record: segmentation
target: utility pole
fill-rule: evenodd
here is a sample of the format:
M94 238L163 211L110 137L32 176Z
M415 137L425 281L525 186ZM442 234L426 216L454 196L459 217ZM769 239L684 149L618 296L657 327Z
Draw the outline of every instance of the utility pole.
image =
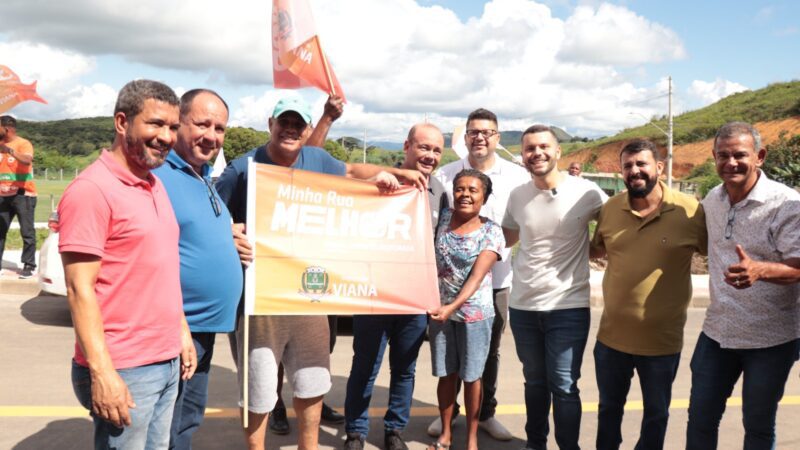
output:
M367 164L366 163L367 143L367 131L365 128L364 132L363 149L363 163Z
M672 101L672 79L670 75L669 78L668 113L668 131L667 136L668 140L667 147L667 157L668 161L667 170L667 179L668 187L672 188L673 176L673 124Z

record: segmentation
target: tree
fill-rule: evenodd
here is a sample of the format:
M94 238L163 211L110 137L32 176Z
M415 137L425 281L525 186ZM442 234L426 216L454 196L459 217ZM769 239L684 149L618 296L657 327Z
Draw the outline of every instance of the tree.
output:
M346 149L342 145L335 141L327 140L325 143L324 148L330 155L338 160L347 162L348 158L348 153Z
M767 146L767 155L762 170L766 173L768 177L792 187L800 186L800 134L787 139L788 132L784 131L779 135L779 141Z
M237 127L229 127L226 131L224 146L226 159L229 161L239 157L251 150L255 148L266 144L269 140L270 136L268 132L258 131L251 128Z
M698 192L701 198L704 198L711 189L712 189L723 182L716 172L716 167L713 159L710 158L703 163L694 167L686 178L689 181L697 183L698 188Z

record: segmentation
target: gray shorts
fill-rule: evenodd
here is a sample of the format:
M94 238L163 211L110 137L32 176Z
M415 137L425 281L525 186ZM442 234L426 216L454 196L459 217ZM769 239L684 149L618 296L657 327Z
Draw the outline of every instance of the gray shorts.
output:
M491 337L492 325L494 318L489 318L481 321L467 323L448 320L443 323L431 321L429 327L429 336L431 348L432 367L433 375L437 377L443 377L457 372L460 379L466 382L473 382L481 378L488 355Z
M328 321L326 316L250 316L250 333L248 382L249 388L248 411L262 414L272 411L278 399L277 392L278 381L277 376L278 362L283 362L286 376L293 389L293 396L297 398L312 398L322 396L330 390L331 386ZM238 363L240 394L239 406L243 406L243 373L242 366L244 358L240 357ZM243 356L244 327L240 325L237 330L238 354Z

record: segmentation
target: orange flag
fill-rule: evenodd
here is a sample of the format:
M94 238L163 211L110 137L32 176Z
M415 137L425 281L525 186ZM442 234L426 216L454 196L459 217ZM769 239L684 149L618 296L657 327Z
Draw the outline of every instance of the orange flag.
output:
M31 100L46 104L47 102L36 93L36 81L27 85L23 84L17 74L6 66L0 65L0 114L9 110L21 102Z
M273 72L274 86L278 88L294 89L311 86L317 87L327 93L345 98L343 91L321 47L307 0L273 0L272 25Z

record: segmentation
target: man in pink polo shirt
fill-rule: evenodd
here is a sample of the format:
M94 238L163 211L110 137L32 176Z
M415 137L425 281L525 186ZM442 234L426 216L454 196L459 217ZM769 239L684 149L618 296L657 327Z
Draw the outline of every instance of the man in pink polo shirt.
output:
M119 93L114 113L115 137L113 144L66 189L58 210L61 221L59 249L63 259L69 303L77 339L72 371L73 389L83 406L91 410L95 428L95 448L135 449L167 448L171 419L180 377L190 379L196 367L196 358L188 326L183 314L179 274L179 228L162 182L149 172L162 164L175 141L179 123L178 98L167 85L149 80L136 80L125 85Z

